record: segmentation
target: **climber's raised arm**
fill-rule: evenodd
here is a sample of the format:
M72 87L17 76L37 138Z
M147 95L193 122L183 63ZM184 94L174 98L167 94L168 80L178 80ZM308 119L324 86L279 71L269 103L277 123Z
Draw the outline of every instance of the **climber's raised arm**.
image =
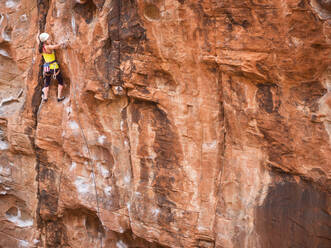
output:
M55 50L63 47L60 46L63 44L46 44L45 47L46 50Z
M67 43L64 43L54 44L50 36L46 33L42 33L39 37L39 41L40 39L42 49L47 53L52 53L52 50L54 50L62 48L62 49L67 47Z

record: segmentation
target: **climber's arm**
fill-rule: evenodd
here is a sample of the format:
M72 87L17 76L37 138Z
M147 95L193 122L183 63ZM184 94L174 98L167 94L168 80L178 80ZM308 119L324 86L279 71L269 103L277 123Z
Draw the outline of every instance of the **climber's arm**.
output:
M63 44L53 44L55 45L51 44L49 45L45 45L45 49L48 50L53 50L61 48L61 45Z
M69 46L69 42L67 42L69 41L57 44L49 44L45 45L45 48L46 52L51 52L53 50L60 49L58 48L64 49L68 47Z

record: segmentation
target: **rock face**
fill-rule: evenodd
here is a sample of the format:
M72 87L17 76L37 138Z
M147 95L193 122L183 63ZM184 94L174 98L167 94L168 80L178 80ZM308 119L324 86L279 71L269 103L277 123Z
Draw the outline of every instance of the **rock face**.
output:
M327 0L203 0L87 0L83 1L45 0L7 0L0 3L0 248L15 247L232 247L260 248L273 247L331 247L331 76L330 57L331 33L331 2ZM55 51L65 82L65 100L59 104L56 100L56 82L51 82L49 102L41 102L42 76L42 63L36 40L38 33L49 32L56 43L69 42L68 48Z

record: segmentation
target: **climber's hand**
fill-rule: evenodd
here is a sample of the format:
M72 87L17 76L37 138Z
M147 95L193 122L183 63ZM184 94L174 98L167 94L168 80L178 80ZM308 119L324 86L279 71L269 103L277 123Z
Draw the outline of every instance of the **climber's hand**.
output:
M62 43L61 44L61 48L64 49L68 47L69 46L69 42L67 41Z

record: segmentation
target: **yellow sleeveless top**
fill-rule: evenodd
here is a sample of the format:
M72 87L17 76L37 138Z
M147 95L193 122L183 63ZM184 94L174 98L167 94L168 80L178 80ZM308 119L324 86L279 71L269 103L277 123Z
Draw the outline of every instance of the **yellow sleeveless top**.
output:
M56 60L54 51L53 53L49 54L45 53L42 53L44 59L46 63L52 62L52 61ZM55 63L50 64L50 69L58 69L59 67L58 63L57 62L53 62Z

